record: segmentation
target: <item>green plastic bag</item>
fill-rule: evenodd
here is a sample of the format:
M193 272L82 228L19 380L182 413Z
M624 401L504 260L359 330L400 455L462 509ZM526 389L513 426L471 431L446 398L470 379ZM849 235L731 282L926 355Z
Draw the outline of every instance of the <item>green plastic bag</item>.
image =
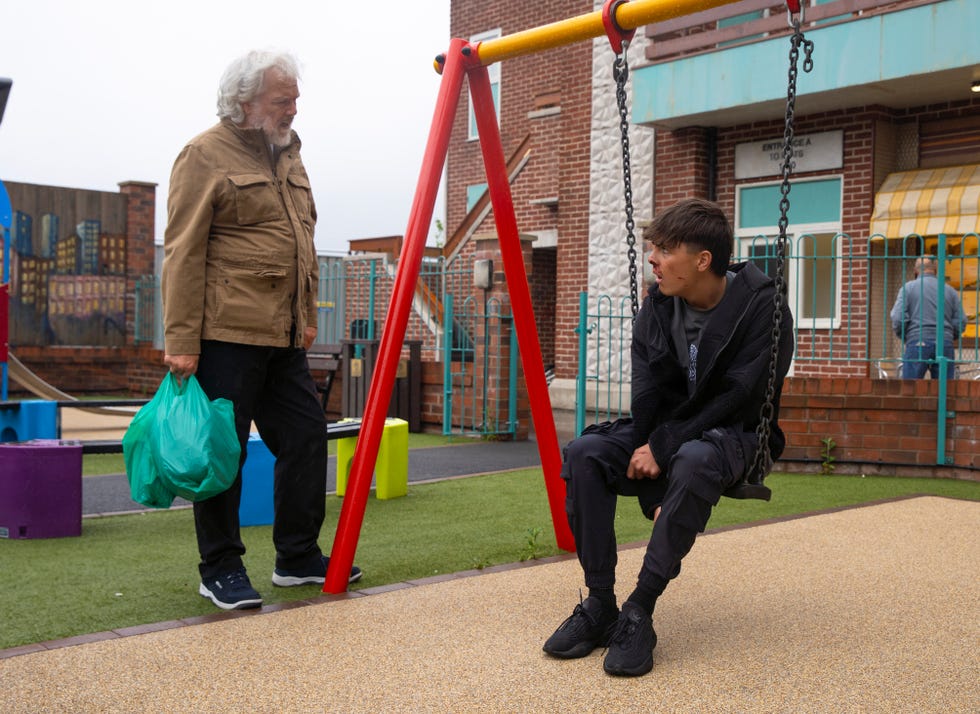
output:
M209 401L193 374L179 385L174 376L168 372L153 399L138 412L123 440L124 455L134 500L153 507L169 507L175 495L190 501L200 501L214 496L228 489L236 479L241 451L235 427L233 403L225 398ZM127 453L127 440L131 431L135 432L129 440L133 461L132 471ZM170 496L169 502L161 491ZM139 420L145 410L147 416Z
M162 400L162 390L158 390L155 396L136 413L122 439L122 443L126 472L130 486L131 498L138 503L153 508L169 508L176 495L163 484L150 447L153 432Z
M154 435L150 443L162 482L170 491L190 501L204 500L229 489L237 475L241 450L235 428L233 403L227 399L209 400L193 374L180 385L172 374L168 374L160 388L164 393Z

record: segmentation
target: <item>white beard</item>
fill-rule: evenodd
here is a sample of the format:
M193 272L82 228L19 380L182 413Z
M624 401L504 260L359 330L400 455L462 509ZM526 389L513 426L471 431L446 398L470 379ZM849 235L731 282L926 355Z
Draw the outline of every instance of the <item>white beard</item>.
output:
M257 117L253 117L248 128L261 130L269 143L277 147L282 148L288 146L291 141L291 125L281 129L279 125L273 125L268 117L261 116Z

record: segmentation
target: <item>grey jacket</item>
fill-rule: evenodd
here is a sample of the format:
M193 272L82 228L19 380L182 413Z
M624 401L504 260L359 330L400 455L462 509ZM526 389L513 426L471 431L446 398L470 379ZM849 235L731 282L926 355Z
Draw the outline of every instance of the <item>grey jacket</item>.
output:
M899 292L890 313L890 317L895 333L907 343L928 342L935 342L937 330L938 282L936 275L925 273L915 279L906 282ZM967 322L958 292L949 285L944 285L943 326L944 341L953 342L965 329Z

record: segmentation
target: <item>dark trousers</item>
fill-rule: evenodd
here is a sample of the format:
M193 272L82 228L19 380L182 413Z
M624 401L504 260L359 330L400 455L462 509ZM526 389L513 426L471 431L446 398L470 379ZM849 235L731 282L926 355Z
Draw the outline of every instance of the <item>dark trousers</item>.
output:
M634 450L632 420L624 419L590 427L566 446L561 476L566 482L566 508L586 586L593 588L612 588L615 583L617 549L614 521L619 496L637 496L641 511L651 520L657 507L661 509L647 547L638 581L659 590L680 572L681 560L690 550L698 533L703 532L711 512L724 490L740 479L747 463L736 431L713 428L699 439L685 443L667 465L661 464L662 474L658 479L626 479L626 471Z
M202 341L197 379L210 399L227 398L234 403L236 430L243 450L238 475L230 490L194 505L195 524L201 560L199 567L202 577L221 575L240 568L245 548L240 536L239 509L242 485L241 466L245 461L248 438L253 419L264 442L276 460L274 470L274 513L273 539L276 550L276 567L290 569L304 567L322 555L317 541L325 514L327 455L326 420L302 349L264 347L214 341Z

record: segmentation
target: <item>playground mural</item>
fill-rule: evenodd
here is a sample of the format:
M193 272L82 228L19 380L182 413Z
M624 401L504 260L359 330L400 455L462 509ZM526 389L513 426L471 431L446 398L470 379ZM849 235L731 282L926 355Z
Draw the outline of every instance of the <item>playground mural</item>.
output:
M15 209L10 232L9 341L10 345L77 345L110 346L125 344L126 238L122 233L106 232L100 216L89 217L70 224L57 213L46 212L35 215Z

